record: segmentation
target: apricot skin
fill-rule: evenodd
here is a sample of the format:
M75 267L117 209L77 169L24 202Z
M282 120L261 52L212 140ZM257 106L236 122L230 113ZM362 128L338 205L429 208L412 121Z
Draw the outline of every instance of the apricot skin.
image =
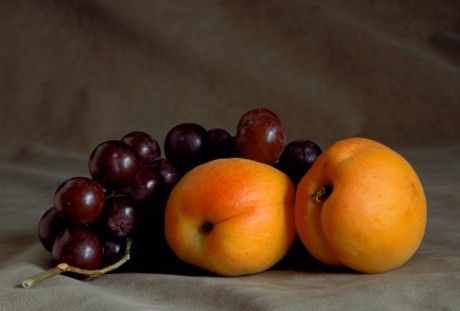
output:
M321 262L331 265L344 265L355 270L366 273L381 273L400 267L415 253L423 238L426 225L426 199L422 185L413 168L401 155L380 143L364 138L348 138L335 143L319 156L307 173L299 183L296 194L295 219L297 231L303 243L309 252ZM331 193L326 197L315 200L315 193L325 185L333 187Z
M294 202L295 192L293 184L285 174L268 165L245 159L233 158L215 160L197 167L185 175L174 188L167 203L165 218L165 231L167 242L179 258L191 264L220 275L233 276L257 273L267 269L279 261L287 252L295 238L294 211Z

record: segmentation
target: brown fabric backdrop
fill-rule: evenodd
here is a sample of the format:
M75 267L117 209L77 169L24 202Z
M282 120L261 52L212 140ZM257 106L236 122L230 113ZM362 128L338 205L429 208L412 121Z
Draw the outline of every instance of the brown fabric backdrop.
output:
M365 135L392 144L443 144L459 140L460 95L459 32L460 4L456 1L353 1L348 4L337 1L257 1L196 1L183 3L172 1L2 1L0 8L0 50L1 138L8 148L2 148L4 152L36 142L85 153L102 140L119 137L131 129L147 130L161 141L169 128L180 122L190 121L200 123L207 127L224 127L233 132L240 114L253 107L260 106L274 109L285 122L289 138L310 138L326 145L344 136Z
M107 0L85 1L0 1L0 234L1 240L0 261L5 279L1 281L0 306L8 310L30 309L35 301L40 309L55 309L64 301L69 309L142 309L159 308L174 309L196 303L197 308L272 309L336 309L350 307L411 308L453 308L458 301L459 276L458 211L460 186L458 181L460 144L460 1L205 1L129 1ZM278 113L285 125L288 139L309 138L324 147L343 137L361 135L381 141L408 156L426 183L431 218L424 247L417 258L403 270L382 276L364 276L349 274L324 275L318 272L275 271L242 279L197 278L127 274L109 276L88 284L64 278L30 291L12 289L15 282L46 267L48 256L36 241L35 230L38 219L51 203L54 189L62 180L75 175L86 175L86 160L91 150L101 141L120 138L129 131L142 130L151 133L161 144L169 128L180 122L197 122L208 128L221 127L233 132L242 113L254 107L267 107ZM87 297L93 290L102 298ZM327 290L335 292L331 299Z

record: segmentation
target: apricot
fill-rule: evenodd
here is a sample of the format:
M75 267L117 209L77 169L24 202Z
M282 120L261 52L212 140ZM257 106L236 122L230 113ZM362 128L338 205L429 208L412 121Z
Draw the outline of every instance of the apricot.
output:
M287 175L268 165L243 158L217 159L196 167L187 173L172 190L166 206L165 215L165 233L167 242L179 258L191 264L220 275L234 276L257 273L267 269L279 261L288 251L296 235L294 220L294 211L295 189Z
M412 166L399 154L383 144L364 138L349 138L336 142L320 155L299 183L296 194L295 211L296 228L302 242L309 252L318 260L329 265L344 265L355 270L366 273L376 273L385 272L401 266L415 253L423 238L426 225L426 199L422 185Z

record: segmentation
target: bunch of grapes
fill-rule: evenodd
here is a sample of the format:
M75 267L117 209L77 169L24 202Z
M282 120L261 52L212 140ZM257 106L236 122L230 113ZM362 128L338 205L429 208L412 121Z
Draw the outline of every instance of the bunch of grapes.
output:
M242 116L238 123L235 136L220 128L207 130L198 124L185 123L175 126L167 133L164 143L164 156L162 156L158 142L145 132L133 132L126 135L120 140L109 140L98 145L92 152L89 158L89 172L91 177L73 177L63 182L57 189L54 196L54 205L43 214L38 225L38 237L45 248L51 253L53 261L89 270L99 269L117 262L124 255L128 240L133 241L132 262L144 269L156 264L159 271L166 266L179 265L179 261L168 247L164 235L164 208L170 192L183 175L198 165L218 158L241 157L272 165L287 174L296 185L309 168L321 151L317 144L308 140L297 140L286 143L284 128L278 116L268 109L255 109L249 111Z

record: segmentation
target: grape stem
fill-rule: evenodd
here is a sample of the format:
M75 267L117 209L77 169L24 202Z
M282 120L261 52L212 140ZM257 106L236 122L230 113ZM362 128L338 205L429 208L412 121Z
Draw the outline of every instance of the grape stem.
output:
M127 195L120 193L118 193L114 191L110 193L106 196L106 200L107 200L118 197L124 197Z
M55 267L37 274L21 282L18 287L23 288L29 288L41 281L45 280L61 273L68 272L83 275L89 277L99 277L103 275L120 267L130 259L130 251L132 240L128 239L124 256L116 262L110 265L100 269L90 270L82 269L69 265L66 263L60 263Z

